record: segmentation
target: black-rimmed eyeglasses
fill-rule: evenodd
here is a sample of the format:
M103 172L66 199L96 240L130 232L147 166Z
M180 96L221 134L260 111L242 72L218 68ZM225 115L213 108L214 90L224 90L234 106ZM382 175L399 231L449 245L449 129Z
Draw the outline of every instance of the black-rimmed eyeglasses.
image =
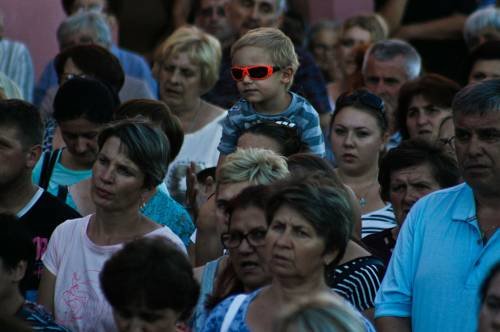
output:
M238 232L226 232L221 235L221 241L225 249L234 249L239 247L245 238L247 242L250 246L256 247L261 246L265 244L265 238L267 233L267 229L255 229L245 234Z

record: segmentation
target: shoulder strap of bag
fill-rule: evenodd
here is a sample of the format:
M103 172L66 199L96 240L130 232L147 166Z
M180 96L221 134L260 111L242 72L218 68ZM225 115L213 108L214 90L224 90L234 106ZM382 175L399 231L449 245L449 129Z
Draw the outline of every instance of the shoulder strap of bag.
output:
M50 180L54 167L59 155L60 149L51 152L49 151L44 153L43 158L42 168L41 170L40 177L38 185L43 189L45 190L47 189L50 182Z
M240 294L235 297L231 303L225 316L221 327L220 332L228 332L231 325L239 309L244 301L248 295L246 294Z

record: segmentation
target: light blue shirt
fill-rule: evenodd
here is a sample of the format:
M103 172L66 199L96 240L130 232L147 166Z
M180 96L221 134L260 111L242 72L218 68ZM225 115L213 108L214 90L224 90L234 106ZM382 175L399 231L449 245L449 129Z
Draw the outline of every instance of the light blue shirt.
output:
M396 317L411 317L412 332L425 331L476 331L479 302L478 292L480 285L493 265L500 260L500 233L498 229L484 245L477 221L475 201L472 190L466 183L455 187L435 192L419 200L410 211L401 230L386 274L375 300L375 317L391 316Z

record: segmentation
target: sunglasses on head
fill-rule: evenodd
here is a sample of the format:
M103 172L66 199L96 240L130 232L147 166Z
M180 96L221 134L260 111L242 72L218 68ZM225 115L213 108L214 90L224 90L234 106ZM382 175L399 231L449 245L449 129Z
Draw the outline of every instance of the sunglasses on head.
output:
M338 97L336 104L336 109L340 109L344 107L350 106L357 102L359 102L364 105L371 108L384 113L384 104L383 100L379 97L369 92L365 91L358 91L351 93L345 93Z
M231 69L231 73L234 80L239 81L243 80L245 76L249 76L253 80L264 80L272 76L275 72L280 70L280 67L276 66L264 65L254 65L252 66L233 66Z

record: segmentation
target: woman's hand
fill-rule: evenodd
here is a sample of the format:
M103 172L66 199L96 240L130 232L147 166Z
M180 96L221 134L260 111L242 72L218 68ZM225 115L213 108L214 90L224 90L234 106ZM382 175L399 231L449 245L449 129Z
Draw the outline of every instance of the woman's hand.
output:
M205 179L204 183L199 183L197 180L197 168L195 164L191 162L186 171L186 204L191 215L193 221L197 222L196 221L198 217L200 207L207 201L210 196L214 194L215 190L215 182L213 178L209 176Z

